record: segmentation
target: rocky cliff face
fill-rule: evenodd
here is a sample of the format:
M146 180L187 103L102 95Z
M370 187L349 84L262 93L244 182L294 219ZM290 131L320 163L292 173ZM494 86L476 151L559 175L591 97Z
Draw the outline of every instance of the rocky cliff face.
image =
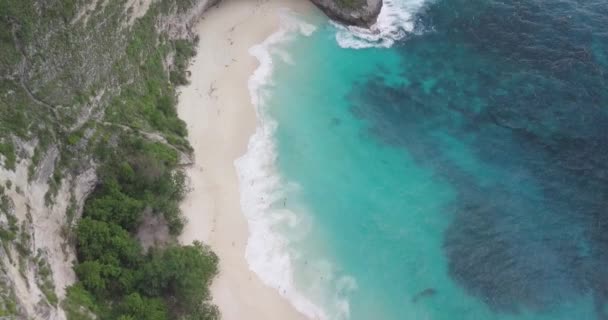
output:
M339 22L349 25L353 25L361 27L369 27L375 23L382 6L382 0L310 0L331 18Z
M162 85L149 82L151 75L168 83L162 86L172 89L173 83L180 83L180 69L185 69L184 50L194 37L191 27L205 10L221 0L0 0L0 318L65 320L67 316L63 309L69 307L65 288L77 280L72 267L76 259L73 229L80 216L85 201L97 183L96 170L103 155L99 146L118 144L118 133L129 133L160 143L180 146L180 138L170 132L159 131L158 124L165 116L147 118L151 107L145 104L150 86ZM368 26L374 23L381 6L382 0L311 0L333 19L351 25ZM75 305L75 310L81 313L87 310Z
M116 133L127 132L168 144L164 136L144 121L139 124L112 118L113 107L130 95L140 97L145 90L147 65L143 65L146 56L156 55L157 78L162 79L162 73L173 74L181 60L178 52L181 44L193 41L191 27L205 10L220 0L86 0L0 0L0 319L40 319L63 320L69 317L64 310L66 301L66 288L77 280L72 266L76 259L73 228L81 213L85 201L97 183L96 171L99 161L95 151L96 139L104 145L117 143ZM137 104L130 100L131 109L136 111ZM80 319L94 319L83 315Z

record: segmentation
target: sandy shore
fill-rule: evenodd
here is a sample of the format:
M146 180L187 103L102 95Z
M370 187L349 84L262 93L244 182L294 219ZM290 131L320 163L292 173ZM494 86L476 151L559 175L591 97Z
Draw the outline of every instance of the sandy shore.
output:
M180 240L184 243L200 240L210 245L220 258L220 274L212 286L214 301L219 307L225 320L261 319L266 320L305 319L294 308L273 289L265 286L254 273L249 270L244 252L248 236L247 222L240 209L239 185L233 161L246 153L248 140L255 130L256 124L255 110L251 104L247 81L258 65L257 60L248 53L249 48L263 41L279 28L279 9L288 8L304 14L313 8L308 1L296 0L226 0L206 14L197 27L200 39L197 55L191 67L191 84L181 90L178 109L179 115L187 124L191 143L194 149L196 163L187 170L192 189L182 205L183 212L189 221Z

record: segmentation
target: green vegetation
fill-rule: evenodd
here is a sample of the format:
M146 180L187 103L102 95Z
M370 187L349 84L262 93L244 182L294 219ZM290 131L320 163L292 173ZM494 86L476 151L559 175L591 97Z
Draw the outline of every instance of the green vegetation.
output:
M16 238L19 228L17 224L18 220L13 214L12 209L12 201L5 193L4 187L0 185L0 221L4 220L7 222L0 222L0 242L2 246L0 249L0 254L6 254L10 263L12 263L13 259L10 252L9 245ZM12 287L6 285L6 279L0 278L0 319L12 319L11 317L17 314L17 309L15 293ZM0 274L7 268L0 259Z
M14 170L15 169L16 161L16 155L13 143L10 141L8 141L4 143L0 143L0 154L1 154L5 157L4 166L6 168L10 170Z
M190 152L185 124L177 117L175 85L185 84L187 61L194 53L192 42L184 40L169 40L165 35L154 33L154 21L166 1L151 7L147 15L137 21L132 30L124 58L116 62L114 70L120 72L119 77L133 76L133 82L121 87L121 94L109 101L105 122L117 124L113 128L96 126L98 133L89 141L88 146L101 164L98 170L99 182L94 192L86 201L83 214L74 231L79 263L74 267L80 282L70 290L66 303L70 319L86 319L92 313L103 319L138 319L145 320L182 319L219 319L217 309L209 303L208 286L217 272L217 257L205 246L199 243L189 246L180 246L172 242L161 248L151 248L146 254L134 236L145 215L154 215L162 217L174 237L180 233L184 223L179 207L185 191L185 176L178 166L180 152ZM162 63L169 52L174 52L174 68L168 73ZM84 134L68 136L68 145L77 145ZM162 136L169 144L157 139L150 139L150 132ZM74 305L83 305L88 311L84 313Z
M174 42L176 51L175 50L174 65L176 66L175 70L170 72L170 79L172 83L179 85L183 85L187 84L186 71L188 62L190 57L194 55L194 49L193 44L187 41L183 40L178 40Z
M5 190L3 186L0 186L0 218L5 215L7 223L6 225L0 223L0 241L5 242L9 242L15 240L19 231L18 221L12 212L12 208L13 204L11 199L5 194Z
M0 286L0 318L5 319L4 318L13 319L9 317L17 314L17 307L15 301L16 298L13 290L10 290L13 288L7 288Z
M37 283L39 287L51 305L57 305L58 299L55 293L55 289L54 284L52 278L52 272L48 263L41 252L39 252L36 258L36 263L38 270L37 279Z
M201 244L183 247L171 244L164 248L153 248L146 255L132 235L142 221L144 211L164 218L173 234L180 234L183 224L178 205L184 194L184 178L182 172L175 169L177 165L177 152L168 146L124 134L119 145L106 153L106 164L99 169L100 182L95 192L86 202L82 219L76 229L77 248L79 263L75 269L83 289L91 294L103 319L115 319L121 316L137 319L216 319L217 310L205 302L210 298L206 288L217 271L217 257Z
M66 226L60 231L76 248L78 261L73 265L79 281L67 289L66 300L58 301L48 263L41 252L31 258L30 220L20 223L10 213L10 201L2 189L0 196L0 215L7 215L8 224L0 227L0 241L4 247L11 243L19 254L19 267L24 277L29 262L37 269L36 281L50 305L59 305L65 310L69 320L96 319L119 319L156 320L173 319L210 320L219 318L217 308L211 304L208 286L217 272L217 257L201 243L181 247L173 237L161 245L144 250L136 237L140 224L152 216L166 223L172 237L179 235L185 223L178 206L185 193L185 177L179 165L180 159L191 152L185 124L177 116L175 86L186 84L188 62L195 52L195 39L176 39L157 29L161 17L186 11L196 4L195 0L155 0L145 15L129 27L125 0L108 1L86 14L86 19L80 15L87 1L78 0L0 0L0 150L4 167L14 170L19 160L29 160L28 175L30 183L46 181L49 187L45 200L47 206L52 206L59 192L72 178L96 165L98 180L94 190L85 202L82 218L77 218L77 204L71 198L66 214ZM3 300L0 317L9 314L10 304ZM46 170L53 163L52 174Z
M62 306L66 313L68 319L73 320L94 320L97 313L99 312L97 304L94 297L80 284L77 284L67 288L66 299L63 301Z

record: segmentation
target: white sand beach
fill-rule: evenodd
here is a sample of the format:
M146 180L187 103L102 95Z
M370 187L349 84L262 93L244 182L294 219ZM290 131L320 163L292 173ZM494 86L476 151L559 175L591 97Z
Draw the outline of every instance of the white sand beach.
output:
M302 14L314 9L308 1L294 0L226 0L205 14L197 27L197 31L200 38L197 55L190 68L191 84L181 89L178 108L179 116L187 123L191 145L194 149L195 164L187 169L191 190L182 205L183 212L189 221L180 240L184 243L200 240L210 245L220 258L220 275L215 279L212 289L214 302L219 306L223 319L228 320L258 319L273 320L305 319L275 290L264 285L254 273L249 270L244 254L248 235L247 221L241 212L238 181L234 161L246 152L248 140L256 129L256 114L251 102L247 82L259 63L248 51L250 47L262 42L279 28L279 9L288 8Z

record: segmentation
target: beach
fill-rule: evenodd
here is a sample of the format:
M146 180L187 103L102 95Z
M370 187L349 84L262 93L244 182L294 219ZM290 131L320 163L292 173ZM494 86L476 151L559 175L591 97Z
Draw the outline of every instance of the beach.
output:
M252 1L248 0L227 0L206 12L196 29L199 38L198 51L190 67L191 83L180 90L178 110L179 115L187 124L190 142L194 150L194 164L186 169L190 190L182 205L182 211L188 222L180 239L184 245L196 240L207 243L220 258L220 273L212 285L213 300L226 320L257 319L305 319L275 289L265 286L249 268L245 256L248 234L247 221L241 211L238 179L234 161L246 153L248 141L256 129L256 114L248 88L248 80L258 66L258 61L248 52L251 47L262 42L279 28L279 11L287 8L298 13L304 13L314 10L308 1L284 0Z

